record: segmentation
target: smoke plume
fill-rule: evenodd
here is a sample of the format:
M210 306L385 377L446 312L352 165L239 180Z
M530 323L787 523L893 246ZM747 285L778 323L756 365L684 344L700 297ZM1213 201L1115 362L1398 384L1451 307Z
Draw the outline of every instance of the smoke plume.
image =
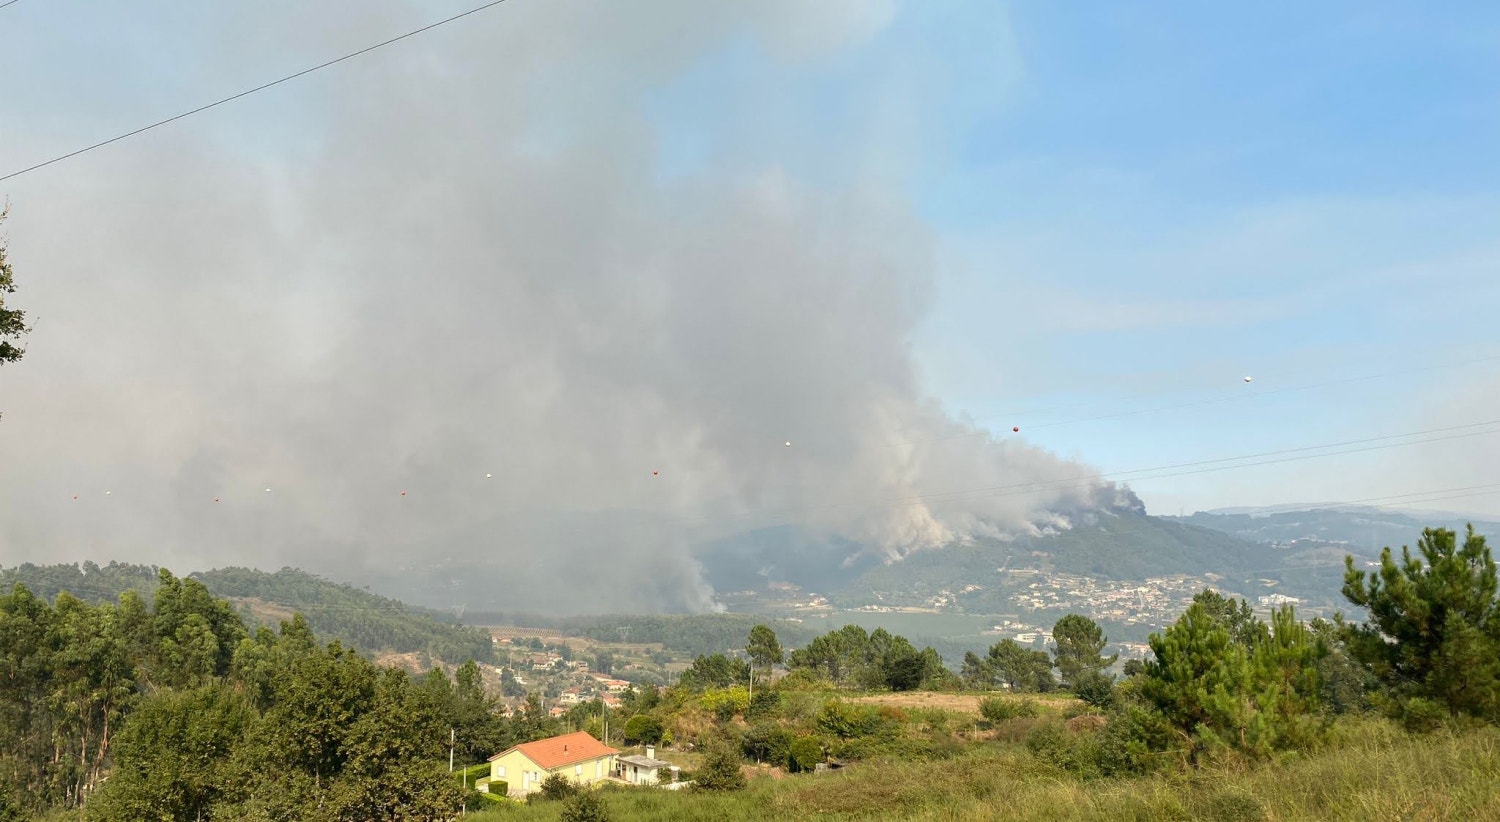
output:
M226 126L166 130L16 182L10 240L22 304L39 320L27 360L0 373L0 561L111 560L162 562L183 572L224 564L297 565L342 579L397 579L436 568L458 581L481 581L509 608L561 610L713 608L689 549L712 536L784 521L856 542L886 561L967 538L1066 524L1070 512L1121 504L1115 488L1083 482L1038 493L1021 486L1091 473L1011 435L994 436L949 416L924 390L910 342L935 297L934 240L900 193L875 184L815 185L780 167L711 166L668 181L658 174L660 139L641 98L733 37L749 37L781 61L815 60L874 36L895 13L881 3L520 3L309 81L278 103L251 103L232 128L254 129L262 113L286 139L262 147ZM263 19L222 19L226 66L252 60L234 41L283 26L300 32L308 55L333 50L334 32L294 24L294 9L274 5ZM368 3L339 32L380 32L415 13Z

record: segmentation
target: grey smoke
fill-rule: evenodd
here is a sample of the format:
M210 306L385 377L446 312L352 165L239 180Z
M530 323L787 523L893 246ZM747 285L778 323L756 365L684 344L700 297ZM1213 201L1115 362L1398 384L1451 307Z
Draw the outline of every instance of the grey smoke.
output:
M429 567L484 580L512 607L575 610L714 607L688 551L698 540L782 520L859 542L886 561L974 536L1035 532L1093 508L1133 504L1116 488L1086 482L1044 493L983 493L925 500L910 498L1089 475L1089 468L952 418L924 390L909 346L935 295L934 239L899 195L879 185L814 186L777 167L713 169L670 183L654 175L657 138L640 107L643 92L745 31L785 60L810 60L878 32L894 11L883 3L515 3L498 15L360 63L243 114L302 118L313 140L267 160L209 128L166 131L17 184L10 238L23 303L39 320L27 361L0 374L0 562L106 559L167 563L183 571L227 564L298 565L340 578L396 579ZM334 36L275 5L262 18L223 20L225 67L250 61L236 35L287 28L311 37L308 54L328 54ZM388 32L392 6L369 6L338 32Z

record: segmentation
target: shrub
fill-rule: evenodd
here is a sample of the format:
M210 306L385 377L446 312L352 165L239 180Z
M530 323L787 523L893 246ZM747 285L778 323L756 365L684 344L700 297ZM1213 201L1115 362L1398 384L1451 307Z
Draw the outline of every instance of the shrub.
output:
M566 800L560 816L561 822L609 822L610 818L600 798L592 791L582 791Z
M561 773L552 773L541 784L539 793L535 795L545 800L562 800L574 795L578 790L578 786Z
M701 697L701 703L704 709L712 714L721 722L727 722L733 719L736 714L744 714L749 708L749 695L747 689L737 686L729 688L706 690Z
M1229 786L1212 793L1200 803L1199 818L1216 822L1262 822L1268 818L1268 812L1263 802L1255 795L1241 788Z
M1106 776L1141 774L1156 770L1180 760L1183 737L1161 713L1147 706L1122 700L1117 692L1117 708L1110 714L1107 724L1099 735L1099 749L1098 768Z
M954 713L938 708L913 708L908 711L909 719L924 726L928 729L935 732L947 732L953 724L955 717Z
M775 763L785 761L793 738L789 731L772 722L763 722L750 727L746 732L742 741L742 749L747 757L755 760Z
M1085 777L1097 776L1103 772L1100 766L1100 744L1095 734L1070 732L1057 722L1047 722L1036 727L1026 738L1026 747L1038 760Z
M764 689L754 693L750 699L745 715L747 719L760 719L775 716L781 705L781 696L779 692L769 689Z
M1096 708L1107 708L1113 701L1114 682L1112 677L1100 671L1095 670L1085 672L1079 675L1073 685L1073 692L1084 702Z
M822 743L815 737L804 736L791 741L786 758L786 765L788 770L794 772L806 772L815 770L816 765L823 761Z
M991 696L983 698L979 703L980 713L986 721L995 724L1020 717L1034 717L1038 715L1038 707L1035 701L1029 698L1017 700Z
M851 704L836 700L832 700L824 705L817 718L817 724L820 729L843 739L873 735L879 733L890 720L882 715L875 707L868 705Z
M746 779L742 770L740 757L727 744L720 740L712 740L705 747L705 756L699 769L693 773L696 787L703 790L718 791L729 791L743 789L746 784Z

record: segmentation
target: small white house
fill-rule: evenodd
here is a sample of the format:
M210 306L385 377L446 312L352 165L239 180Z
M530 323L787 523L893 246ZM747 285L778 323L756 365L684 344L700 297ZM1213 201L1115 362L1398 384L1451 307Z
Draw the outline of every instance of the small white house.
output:
M675 789L684 784L679 781L680 767L654 758L654 746L647 746L645 756L634 755L628 756L621 756L617 758L621 779L630 784L656 786Z

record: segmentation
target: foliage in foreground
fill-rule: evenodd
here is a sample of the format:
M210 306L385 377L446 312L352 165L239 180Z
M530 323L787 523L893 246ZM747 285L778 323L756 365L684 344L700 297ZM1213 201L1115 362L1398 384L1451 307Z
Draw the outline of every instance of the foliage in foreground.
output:
M817 776L752 780L748 788L734 793L603 790L595 792L612 819L639 820L711 819L720 822L773 819L844 820L851 819L979 822L996 818L997 809L1013 820L1268 820L1283 822L1351 822L1378 819L1475 820L1500 818L1500 732L1489 728L1462 734L1412 735L1381 719L1343 719L1325 749L1245 766L1202 768L1189 777L1169 772L1083 781L1011 744L997 743L974 747L959 757L936 762L876 761ZM555 805L469 815L476 820L555 820Z
M1385 688L1386 708L1414 728L1432 728L1449 718L1494 722L1500 719L1500 602L1497 598L1497 568L1483 536L1476 535L1471 524L1461 547L1451 529L1425 529L1418 546L1419 557L1403 546L1401 563L1396 564L1388 547L1382 552L1379 570L1366 574L1355 570L1352 559L1346 559L1344 594L1352 603L1370 610L1370 623L1349 629L1349 647L1354 656L1368 666Z

